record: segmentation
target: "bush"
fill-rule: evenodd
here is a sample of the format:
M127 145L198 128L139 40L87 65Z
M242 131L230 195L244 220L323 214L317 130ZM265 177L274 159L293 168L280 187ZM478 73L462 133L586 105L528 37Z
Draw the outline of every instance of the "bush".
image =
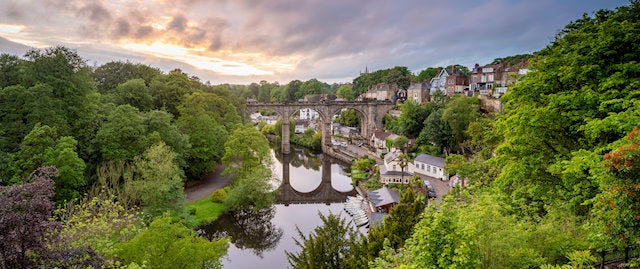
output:
M211 194L211 198L212 202L219 203L223 202L226 199L227 195L226 191L223 189L218 189Z

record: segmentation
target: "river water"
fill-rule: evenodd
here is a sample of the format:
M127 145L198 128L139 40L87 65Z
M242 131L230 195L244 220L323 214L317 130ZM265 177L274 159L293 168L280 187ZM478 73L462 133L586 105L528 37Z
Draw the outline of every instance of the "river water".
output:
M350 221L350 217L343 210L343 203L347 196L354 196L355 192L348 174L349 166L327 157L322 154L315 154L292 145L291 155L283 156L277 149L272 151L274 162L273 170L276 178L273 185L277 188L276 202L272 207L258 212L246 211L221 215L217 221L201 228L209 238L226 236L231 237L228 255L223 261L223 268L290 268L285 251L297 253L301 248L295 244L294 239L300 239L297 229L307 236L315 227L321 225L319 214L326 215L330 213L337 214Z

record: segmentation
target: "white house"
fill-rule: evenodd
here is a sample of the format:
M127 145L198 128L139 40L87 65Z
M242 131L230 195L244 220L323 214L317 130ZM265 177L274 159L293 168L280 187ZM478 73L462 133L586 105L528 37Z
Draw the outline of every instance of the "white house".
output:
M386 154L384 158L384 163L381 165L379 165L380 177L380 182L384 184L394 183L403 184L408 184L413 176L414 169L413 164L409 160L405 160L404 159L405 163L401 163L403 162L400 157L403 152L397 151L393 151Z
M448 176L444 170L445 161L443 158L429 155L425 154L421 154L415 158L414 163L414 171L415 173L442 180L448 180Z
M312 120L316 119L319 117L319 113L316 111L312 109L308 108L303 108L305 109L300 109L299 113L300 115L300 119L305 120L305 119Z

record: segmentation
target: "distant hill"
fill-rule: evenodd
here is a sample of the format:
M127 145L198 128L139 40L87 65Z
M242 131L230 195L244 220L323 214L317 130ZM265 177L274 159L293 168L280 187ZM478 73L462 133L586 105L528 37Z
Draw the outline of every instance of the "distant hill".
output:
M31 47L15 42L9 40L1 36L0 37L0 54L4 53L14 55L21 56L25 54Z

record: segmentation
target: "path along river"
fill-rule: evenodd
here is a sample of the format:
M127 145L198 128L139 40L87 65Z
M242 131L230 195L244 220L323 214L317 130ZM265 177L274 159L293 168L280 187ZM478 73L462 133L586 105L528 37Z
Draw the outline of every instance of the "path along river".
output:
M296 228L306 235L322 223L318 214L326 215L330 213L339 214L350 222L351 218L343 211L343 203L348 195L356 195L348 173L348 165L340 163L321 154L313 154L303 149L292 147L292 152L285 159L278 151L272 151L274 158L274 173L276 177L273 185L279 187L276 202L271 208L257 212L249 211L221 215L217 221L201 228L205 236L210 238L215 237L227 236L232 237L227 258L223 260L223 268L290 268L285 251L298 252L300 248L295 245L294 238L299 238ZM290 169L283 169L283 161Z

